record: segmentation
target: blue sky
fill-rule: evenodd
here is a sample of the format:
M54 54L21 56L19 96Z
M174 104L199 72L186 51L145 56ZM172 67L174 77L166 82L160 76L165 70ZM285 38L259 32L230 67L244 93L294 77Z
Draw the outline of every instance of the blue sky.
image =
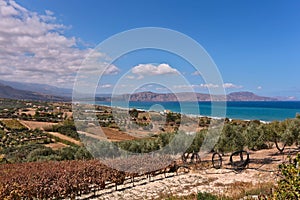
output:
M85 56L77 56L75 60L71 55L86 55L85 53L110 36L129 29L144 27L162 27L175 30L187 35L195 40L204 47L219 68L227 91L251 91L261 95L293 97L300 99L299 75L300 71L300 1L259 0L251 1L174 1L166 0L142 1L132 0L128 1L76 0L69 1L55 0L16 0L16 4L27 10L22 13L29 12L32 19L36 14L42 24L51 24L52 26L46 30L41 29L43 34L56 33L55 38L46 39L39 44L49 47L38 52L44 52L51 51L55 56L55 48L63 49L58 55L70 55L56 60L50 57L47 61L33 57L39 53L32 53L34 47L30 47L22 42L15 44L13 50L18 52L17 56L26 57L26 70L13 59L3 62L7 69L3 68L0 72L2 79L11 79L18 76L21 81L45 83L65 87L71 87L73 78L76 73L76 68ZM194 88L201 93L209 83L204 83L200 76L194 76L192 67L184 65L184 61L179 59L175 63L176 57L155 51L149 51L130 56L125 59L115 62L111 73L103 79L103 86L99 92L106 93L110 92L118 79L128 70L141 64L151 64L155 67L149 69L158 69L159 64L164 63L184 74L191 84L201 86ZM42 41L37 33L29 33L32 41ZM24 80L20 76L25 74L29 77L28 72L34 73L31 78ZM52 40L60 44L52 47L46 43ZM27 24L23 25L19 24L19 33ZM53 18L43 21L43 15ZM172 65L165 61L172 62L169 58L174 58ZM35 63L44 63L43 67ZM6 13L7 18L13 16ZM72 50L65 50L71 46ZM35 27L42 25L37 23ZM48 77L48 82L44 80Z

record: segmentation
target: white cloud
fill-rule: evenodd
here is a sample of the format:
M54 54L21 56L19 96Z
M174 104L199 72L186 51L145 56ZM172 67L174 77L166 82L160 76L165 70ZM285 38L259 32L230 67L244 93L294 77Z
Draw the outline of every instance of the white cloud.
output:
M170 91L166 88L162 87L158 87L154 89L157 91L165 91L163 92Z
M9 16L16 15L18 14L17 10L13 7L5 5L1 5L0 10L0 11L3 17L4 16Z
M220 85L209 83L207 84L200 84L200 87L203 88L218 88L219 86Z
M138 79L140 79L144 77L145 76L152 76L161 75L174 74L178 74L180 73L176 70L178 69L173 68L168 64L163 63L158 65L150 64L140 64L136 66L133 67L131 71L133 72L131 73L138 75Z
M104 85L100 85L97 87L102 88L112 88L114 86L111 84L102 84Z
M206 84L193 85L195 84L189 85L175 85L174 88L179 89L197 88L218 88L221 86L217 84L208 83L204 83ZM233 88L238 89L243 87L241 86L240 86L230 83L224 83L222 86L226 89Z
M129 75L125 77L128 79L135 79L135 76Z
M55 14L53 12L49 10L45 10L46 15L50 16Z
M232 84L234 83L225 83L221 85L223 86L221 86L217 84L207 83L205 84L200 84L200 87L203 88L217 88L222 87L226 89L239 89L243 87L243 86Z
M68 37L64 35L64 31L68 28L64 25L57 22L53 12L46 10L44 14L40 14L35 12L30 11L13 1L0 0L0 53L1 79L18 81L23 82L33 82L42 83L60 86L72 86L75 78L75 75L86 55L90 53L92 49L86 48L79 48L78 39L74 37ZM104 74L116 74L120 70L115 66L110 66Z
M135 86L131 84L130 84L117 84L116 87L119 88L131 88Z
M176 89L185 89L198 88L202 86L200 85L195 85L191 84L193 85L174 85L173 88Z
M120 69L114 65L110 64L112 65L109 65L107 69L104 71L104 75L115 75L119 73L120 71Z
M298 99L294 96L290 96L289 95L288 100L296 100Z
M243 87L243 86L232 84L234 83L224 83L223 86L223 88L228 89L239 89Z
M257 89L257 90L261 90L262 88L262 86L258 86Z
M199 71L195 71L190 75L197 76L201 76L201 73Z

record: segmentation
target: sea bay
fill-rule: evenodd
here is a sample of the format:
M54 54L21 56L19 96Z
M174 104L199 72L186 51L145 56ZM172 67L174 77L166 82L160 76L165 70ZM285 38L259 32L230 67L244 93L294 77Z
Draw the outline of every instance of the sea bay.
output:
M213 103L209 102L152 102L132 101L127 103L123 101L111 102L97 101L96 104L99 105L114 106L124 108L134 108L149 111L149 110L158 111L171 110L169 111L190 115L196 115L216 117L226 117L232 119L253 120L270 121L277 120L281 121L288 118L294 118L298 112L300 115L300 101L240 101L218 102ZM227 115L223 116L223 111L225 111ZM212 108L215 111L213 116L212 113Z

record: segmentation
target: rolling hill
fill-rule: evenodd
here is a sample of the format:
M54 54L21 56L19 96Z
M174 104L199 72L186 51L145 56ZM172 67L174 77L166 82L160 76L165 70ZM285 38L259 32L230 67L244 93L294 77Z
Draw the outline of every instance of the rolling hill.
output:
M6 85L0 83L0 98L18 99L27 100L33 100L52 101L66 101L69 99L65 97L63 97L50 95L48 94L44 94L30 91L22 90L17 89L10 86Z
M1 84L12 87L12 88L20 90L32 91L33 92L51 95L57 96L70 97L72 96L72 89L65 88L61 88L45 84L33 83L25 83L21 82L9 81L0 80L0 84Z
M150 102L154 101L158 102L167 101L211 101L212 99L215 101L226 101L224 100L231 101L277 101L278 99L276 98L259 96L251 92L234 92L229 94L225 97L220 95L212 95L201 93L189 93L189 92L173 94L174 93L154 93L149 91L147 92L141 92L132 94L128 94L118 95L113 97L113 100L121 100L140 101L145 101ZM109 101L112 99L109 97L99 97L95 99L101 101Z
M114 100L126 100L130 99L130 101L147 101L149 102L154 101L158 102L165 101L211 101L212 99L216 101L225 101L223 100L232 101L278 101L278 98L266 97L257 95L251 92L246 91L229 93L226 97L219 95L213 95L201 93L195 93L183 92L174 94L172 93L156 93L148 91L131 94L126 94L118 95L114 96ZM59 88L57 87L44 84L28 83L24 83L0 80L0 98L22 99L31 100L58 101L71 101L72 93L72 89ZM111 101L111 95L105 94L97 94L96 100L101 101ZM82 95L83 99L85 95Z

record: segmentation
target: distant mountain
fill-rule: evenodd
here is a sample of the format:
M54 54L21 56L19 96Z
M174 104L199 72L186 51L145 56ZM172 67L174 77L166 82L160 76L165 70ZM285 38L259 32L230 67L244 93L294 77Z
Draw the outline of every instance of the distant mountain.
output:
M25 99L37 100L58 101L70 101L72 96L72 89L60 88L44 84L28 83L23 83L10 81L6 81L0 80L0 97L4 98ZM164 101L211 101L212 99L215 101L224 101L226 97L219 95L212 95L201 93L193 93L185 92L173 94L174 93L156 93L147 91L131 94L126 94L114 96L114 100L128 100L130 97L130 101L149 101L147 102L155 101L159 102ZM259 96L251 92L234 92L227 95L226 96L227 101L276 101L282 99L267 97ZM101 101L111 101L111 94L97 94L96 100ZM82 98L83 97L87 95L82 94Z
M131 94L126 94L119 96L115 97L116 99L120 98L122 99L126 99L130 98L130 101L158 101L156 102L165 101L210 101L211 99L209 94L184 92L175 94L173 93L162 93L144 92L140 92L129 95ZM218 96L214 96L215 101L216 100L225 100L224 97Z
M71 100L66 97L55 96L46 94L43 94L35 92L23 90L16 89L10 86L0 83L0 98L20 99L27 100L33 100L52 101L64 101Z
M251 92L234 92L227 95L227 100L230 101L278 101L278 99L277 98L269 97L259 96Z
M276 96L275 98L279 100L280 101L300 101L296 98L298 97L292 96Z
M6 85L12 87L16 89L30 91L44 94L58 96L71 97L72 95L72 89L62 88L57 87L48 85L47 84L29 83L23 83L19 82L9 81L0 80L0 84Z
M259 96L251 92L235 92L228 94L225 99L225 97L221 95L212 95L200 93L188 93L190 92L182 93L175 93L177 94L169 93L155 93L147 91L148 92L141 92L132 94L128 94L118 95L113 97L114 100L121 100L140 101L145 101L150 102L155 101L159 102L164 101L211 101L212 99L215 101L226 101L224 100L231 101L275 101L279 100L275 98ZM105 96L107 97L97 97L96 100L101 101L110 101L111 99L112 98Z

